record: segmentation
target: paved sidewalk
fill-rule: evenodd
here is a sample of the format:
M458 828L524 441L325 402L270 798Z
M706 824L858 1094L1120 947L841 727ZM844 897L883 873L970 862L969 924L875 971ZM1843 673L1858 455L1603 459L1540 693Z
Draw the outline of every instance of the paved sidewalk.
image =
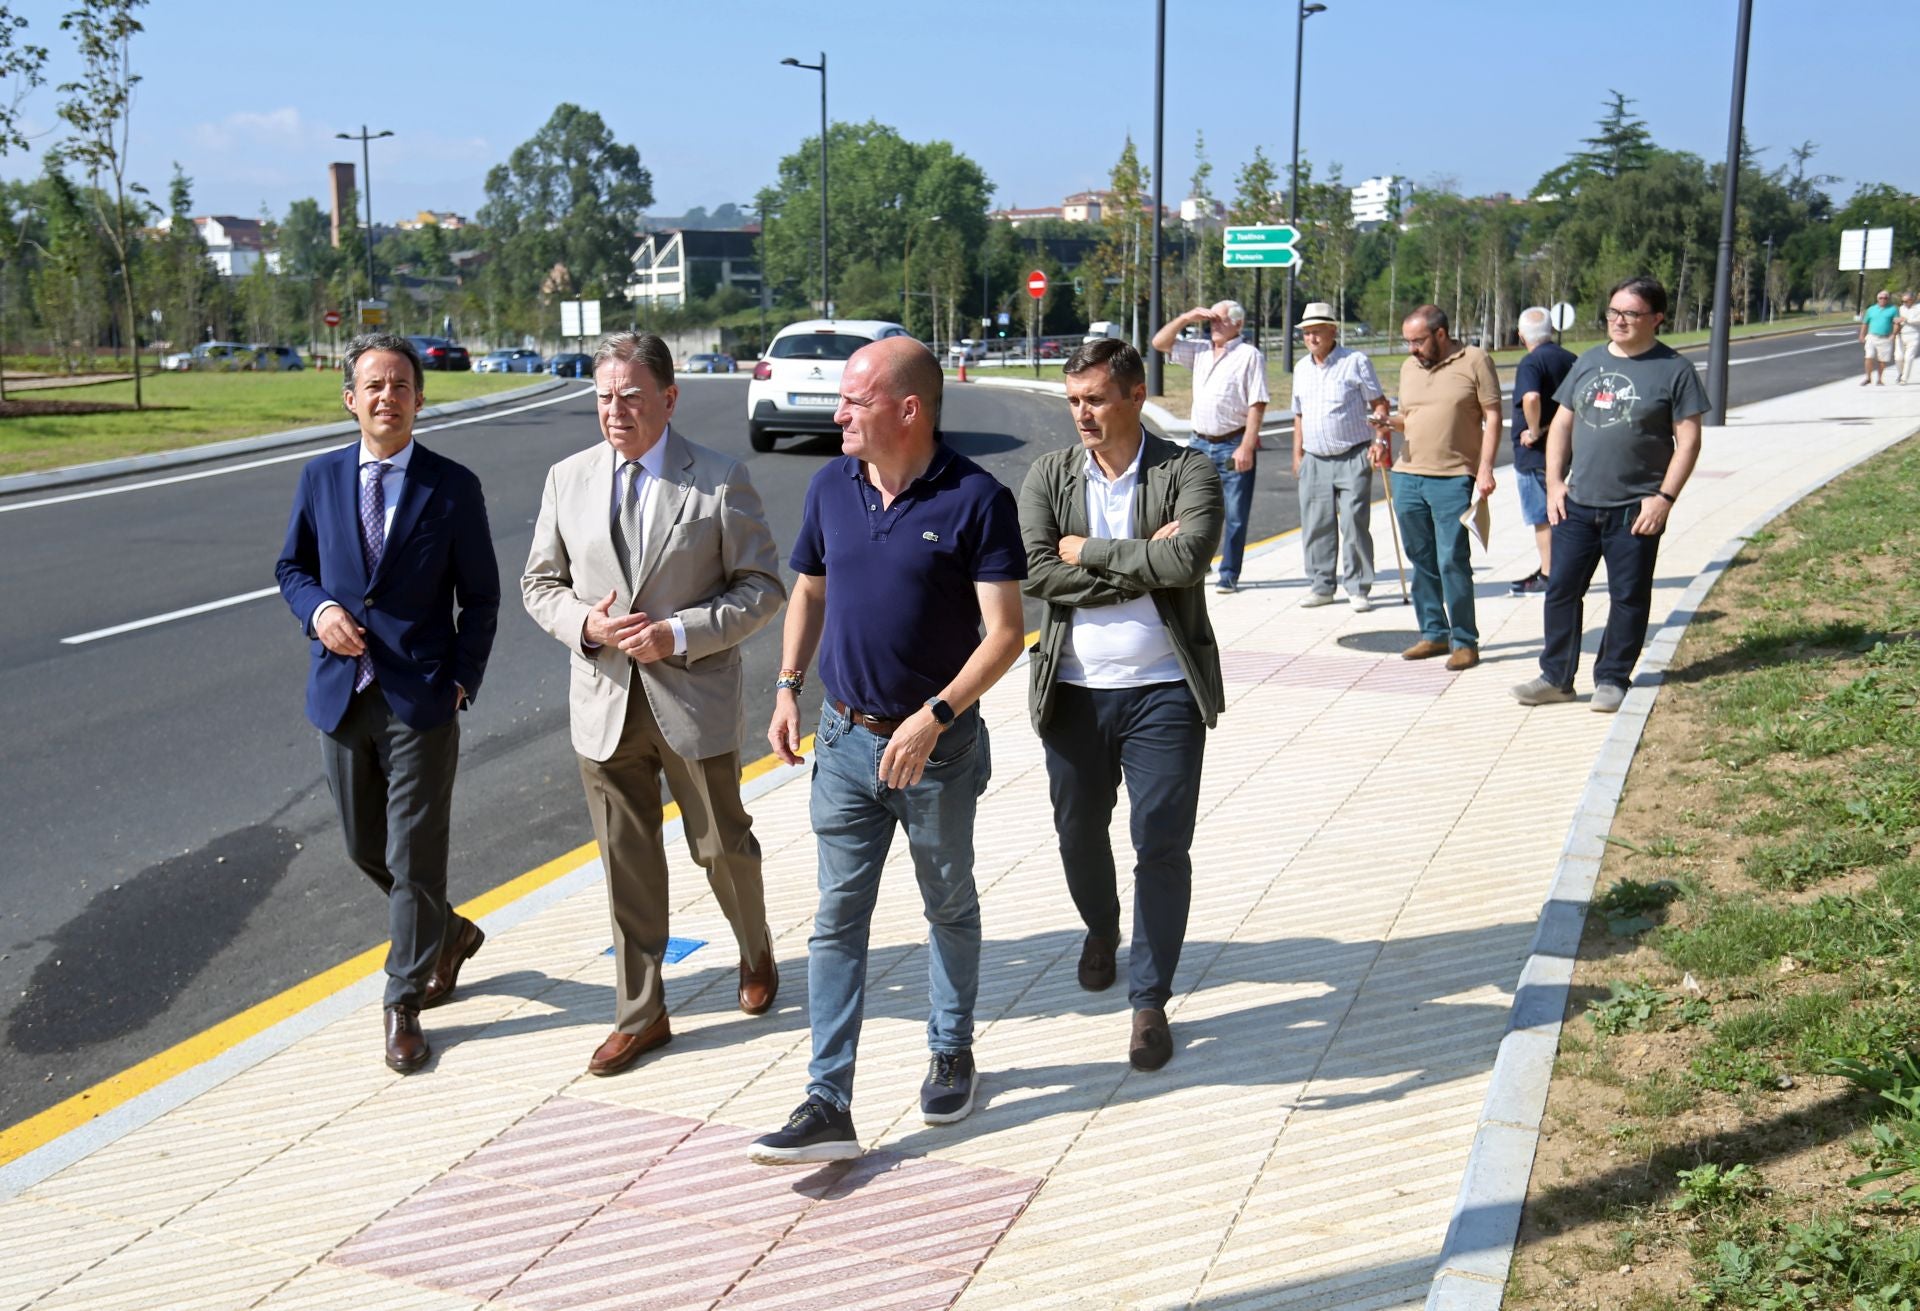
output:
M1503 480L1491 554L1478 574L1485 664L1460 676L1396 657L1415 634L1406 607L1305 609L1292 538L1247 563L1242 593L1213 599L1230 704L1206 758L1191 930L1172 1004L1175 1060L1157 1074L1128 1068L1125 987L1090 996L1073 978L1081 934L1058 870L1042 765L1016 670L986 700L995 772L979 818L979 870L986 935L976 1050L984 1075L982 1105L961 1125L929 1128L917 1116L926 1002L924 925L904 852L896 850L874 925L872 991L853 1111L870 1154L854 1166L773 1170L744 1163L744 1143L783 1121L806 1082L805 943L815 897L805 769L782 772L754 802L784 983L776 1013L754 1020L737 1013L727 927L680 851L674 932L709 943L668 969L675 1042L618 1078L591 1079L583 1069L612 1012L604 898L589 865L538 908L499 911L454 1003L426 1016L436 1055L428 1071L400 1079L380 1064L377 985L370 981L275 1052L107 1141L81 1131L0 1173L0 1308L636 1308L1403 1308L1425 1301L1530 937L1589 770L1612 721L1579 705L1521 709L1506 690L1534 672L1541 602L1505 597L1506 581L1531 569L1532 543ZM1751 406L1714 431L1663 548L1654 627L1722 542L1772 505L1920 424L1920 391L1847 383ZM1385 512L1374 515L1384 603L1397 599ZM1589 652L1604 616L1599 596L1588 610Z

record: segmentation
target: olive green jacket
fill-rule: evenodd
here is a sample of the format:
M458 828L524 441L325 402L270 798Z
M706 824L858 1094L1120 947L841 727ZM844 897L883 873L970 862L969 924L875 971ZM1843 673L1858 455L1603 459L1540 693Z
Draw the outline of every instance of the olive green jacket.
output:
M1057 550L1063 536L1088 536L1085 480L1087 453L1078 445L1045 453L1031 466L1019 497L1019 515L1029 568L1023 592L1048 604L1037 643L1030 651L1030 712L1036 732L1043 728L1051 711L1058 664L1075 608L1117 604L1150 593L1205 724L1212 728L1225 703L1218 652L1206 605L1204 579L1223 532L1224 501L1218 476L1206 455L1143 432L1144 445L1133 509L1135 536L1121 539L1088 538L1081 550L1081 565L1067 565ZM1164 541L1149 540L1157 529L1178 518L1180 531Z

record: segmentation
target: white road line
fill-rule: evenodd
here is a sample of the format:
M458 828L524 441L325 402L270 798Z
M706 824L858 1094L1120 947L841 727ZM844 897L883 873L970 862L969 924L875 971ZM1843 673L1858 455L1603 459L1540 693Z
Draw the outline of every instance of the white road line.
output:
M1729 368L1756 362L1762 362L1809 353L1828 350L1857 343L1857 338L1852 338L1847 341L1780 352L1767 355L1728 360ZM1709 360L1700 360L1693 363L1697 371L1705 371L1709 366Z
M291 461L308 459L347 443L337 442L288 453L190 473L0 505L0 514L120 494L220 476ZM591 388L565 392L508 409L493 411L416 428L416 435L492 420L593 394Z
M105 628L60 639L62 644L78 645L241 604L279 594L277 586L257 590Z

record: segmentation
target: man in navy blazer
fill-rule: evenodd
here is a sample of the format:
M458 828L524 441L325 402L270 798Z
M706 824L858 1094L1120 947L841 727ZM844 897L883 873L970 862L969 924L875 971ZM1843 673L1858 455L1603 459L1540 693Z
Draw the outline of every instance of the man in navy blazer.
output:
M392 334L364 334L346 349L343 403L361 425L360 443L320 456L303 469L276 575L283 596L312 645L305 711L320 733L327 780L341 819L349 858L388 896L390 935L385 996L385 1061L391 1069L410 1074L430 1058L417 1013L451 995L461 965L485 940L478 926L452 913L447 902L447 864L452 792L458 756L457 712L469 705L480 686L497 625L500 583L481 487L472 471L413 442L412 429L422 403L423 365L411 342Z

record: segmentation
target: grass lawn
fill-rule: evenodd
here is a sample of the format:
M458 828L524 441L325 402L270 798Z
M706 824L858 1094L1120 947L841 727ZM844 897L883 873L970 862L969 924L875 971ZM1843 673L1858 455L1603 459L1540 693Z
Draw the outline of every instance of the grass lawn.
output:
M31 415L0 420L0 475L58 467L327 423L348 418L340 403L340 375L333 371L306 370L292 373L163 373L142 379L146 410L77 415ZM455 373L428 373L424 390L427 405L511 390L542 381L544 375ZM17 394L19 400L43 397L62 400L132 403L131 381Z
M1661 1311L1683 1308L1892 1308L1915 1305L1920 1279L1920 728L1920 438L1861 465L1754 538L1733 563L1690 628L1662 690L1628 779L1584 936L1506 1302L1513 1311L1585 1306Z

